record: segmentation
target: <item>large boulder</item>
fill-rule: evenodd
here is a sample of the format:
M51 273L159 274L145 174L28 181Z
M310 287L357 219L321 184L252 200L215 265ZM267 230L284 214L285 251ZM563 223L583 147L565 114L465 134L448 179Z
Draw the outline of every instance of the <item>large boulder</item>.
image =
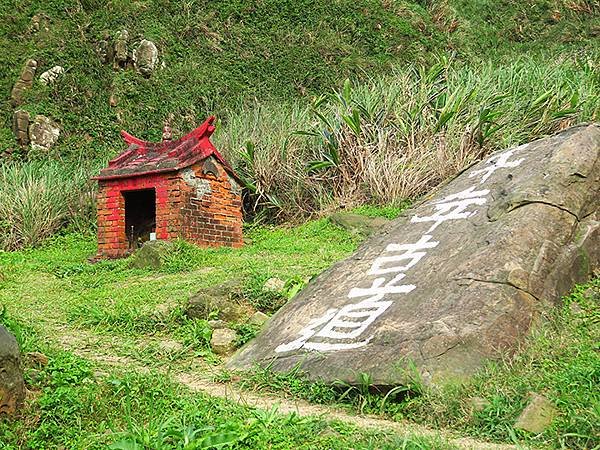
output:
M355 254L324 272L273 317L264 331L240 351L229 364L233 368L249 369L256 363L284 372L299 364L310 376L329 382L344 380L352 384L360 373L368 373L377 385L399 385L414 375L409 368L414 364L425 383L440 384L468 377L489 359L509 355L517 349L543 312L557 303L576 283L586 280L600 264L600 129L599 125L582 125L548 138L496 153L465 171L364 243Z
M8 331L4 326L0 325L0 418L4 415L12 416L18 412L24 402L26 390L20 364L20 351L16 339Z

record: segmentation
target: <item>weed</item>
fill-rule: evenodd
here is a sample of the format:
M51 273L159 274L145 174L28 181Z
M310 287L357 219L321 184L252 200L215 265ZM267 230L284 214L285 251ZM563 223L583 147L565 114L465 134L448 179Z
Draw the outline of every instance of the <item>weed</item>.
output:
M258 333L260 331L260 327L252 324L242 323L243 324L238 324L233 327L237 333L237 338L235 342L236 347L241 347L247 342L254 338Z
M95 186L89 180L91 170L84 168L70 169L61 164L45 161L37 161L22 164L0 165L0 248L6 250L35 246L68 224L73 231L83 231L88 232L94 228L92 224L95 219Z

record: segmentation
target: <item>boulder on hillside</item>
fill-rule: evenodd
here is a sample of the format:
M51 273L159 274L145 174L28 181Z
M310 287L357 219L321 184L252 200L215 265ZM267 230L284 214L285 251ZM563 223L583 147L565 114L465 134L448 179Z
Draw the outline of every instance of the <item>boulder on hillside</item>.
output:
M136 70L144 76L149 77L151 76L158 62L158 50L155 44L151 41L145 39L140 42L138 47L133 52L133 57L132 57Z
M31 88L37 67L37 61L33 59L28 59L25 64L23 68L19 78L15 83L12 89L11 94L11 103L13 107L19 106L23 103L23 99L24 93L27 89Z
M44 72L40 75L40 82L45 85L50 85L54 84L65 71L63 67L57 65L48 70Z
M13 132L15 136L17 142L20 146L24 147L29 144L29 129L30 117L28 112L23 110L18 110L13 113Z
M341 212L337 212L330 216L330 221L334 224L347 230L348 232L365 236L369 236L375 232L379 231L391 221L382 217L369 217L357 214Z
M22 406L25 398L26 391L23 376L20 365L20 351L16 339L8 331L4 326L0 325L0 418L4 415L12 416L16 414Z
M189 318L206 320L213 319L218 319L227 322L242 322L252 315L254 311L252 307L239 299L242 287L242 281L238 279L234 279L219 285L201 289L195 294L191 296L185 309L185 313Z
M60 128L56 122L45 116L41 115L37 115L29 127L29 139L32 149L46 151L50 150L58 140L60 133Z
M369 239L350 257L321 274L271 318L262 333L236 354L228 366L238 369L248 369L257 363L284 372L298 365L313 378L328 382L340 380L356 384L358 374L368 373L376 385L402 385L414 376L408 363L415 365L425 383L438 384L464 379L483 366L487 360L509 355L517 349L543 312L556 305L575 283L584 282L600 265L600 125L581 125L551 137L496 153L468 169Z
M129 51L128 47L129 41L129 34L127 30L123 30L115 37L114 50L112 53L114 64L115 69L121 68L125 68L129 61Z

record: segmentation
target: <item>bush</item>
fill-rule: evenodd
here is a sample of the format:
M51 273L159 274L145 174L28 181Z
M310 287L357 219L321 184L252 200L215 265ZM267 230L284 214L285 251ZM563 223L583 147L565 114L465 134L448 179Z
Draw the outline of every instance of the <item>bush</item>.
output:
M38 245L65 225L70 225L75 231L88 232L92 229L95 221L95 183L90 180L93 170L52 161L31 161L33 162L11 163L0 166L0 249L11 250Z

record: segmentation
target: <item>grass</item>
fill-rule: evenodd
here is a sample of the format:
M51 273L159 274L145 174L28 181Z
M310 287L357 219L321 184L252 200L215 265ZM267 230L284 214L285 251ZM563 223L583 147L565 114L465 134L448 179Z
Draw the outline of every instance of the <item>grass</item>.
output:
M46 114L60 123L62 130L59 144L46 153L18 148L10 131L13 109L8 101L0 103L0 152L10 150L11 158L2 158L4 180L0 180L1 248L13 249L36 244L68 222L89 230L94 205L93 188L84 181L124 148L118 130L126 129L143 138L160 141L163 122L169 120L177 138L213 113L219 116L214 141L245 181L247 218L258 220L300 220L342 206L350 209L361 205L398 206L415 199L491 151L543 137L574 124L598 120L600 112L597 32L598 2L586 0L502 1L337 1L332 3L280 0L199 4L195 1L151 0L140 2L83 0L25 1L4 0L6 13L0 26L0 45L7 68L0 76L0 88L9 93L26 57L36 57L40 72L60 63L68 70L52 87L35 81L20 108L33 115ZM157 41L163 65L149 80L131 70L116 70L100 61L97 48L106 33L113 38L123 28L129 29L132 43L146 37ZM72 190L83 192L84 205L65 195ZM35 33L30 27L33 15L41 18L41 30ZM56 189L69 179L68 190Z
M555 132L577 123L598 120L600 111L598 67L592 62L568 58L541 64L533 58L523 57L501 67L487 62L469 66L444 58L429 67L423 66L410 70L400 69L388 76L374 77L370 81L355 85L348 81L328 94L319 97L309 106L260 106L230 119L216 139L246 182L250 211L263 209L287 218L300 216L341 205L349 207L365 204L399 205L408 200L413 200L491 151L526 142Z
M217 285L235 276L242 279L241 297L254 308L271 314L313 276L354 250L359 241L321 218L292 228L255 225L285 219L296 221L341 207L363 215L393 218L412 201L490 151L529 141L584 121L598 121L600 111L597 27L600 6L596 0L487 0L316 2L280 0L200 3L195 1L1 0L0 53L6 68L0 75L0 89L8 94L27 57L38 59L38 74L59 63L67 72L56 85L44 86L36 80L20 108L58 120L62 129L59 144L46 154L18 148L10 130L13 110L8 101L0 102L0 151L11 154L0 163L0 250L0 263L0 318L17 336L24 351L43 351L51 357L47 367L28 367L27 381L33 395L21 420L0 424L0 448L199 448L223 446L242 448L451 448L445 441L370 432L322 420L255 410L191 392L172 381L168 370L216 373L223 381L233 376L219 370L220 359L210 352L211 329L206 321L188 319L183 312L186 299L199 288ZM279 374L258 371L246 377L246 386L324 403L345 403L360 411L453 428L485 439L569 448L598 448L599 417L598 302L581 295L586 286L576 288L561 310L550 316L515 359L489 366L468 384L433 392L417 382L407 390L376 393L365 376L359 386L325 386L306 382L299 373ZM179 241L158 270L131 269L126 260L88 264L87 258L95 253L93 233L94 189L87 179L123 148L117 131L124 128L145 139L159 140L163 121L169 120L177 137L214 112L220 117L214 140L246 181L246 214L256 220L245 232L252 243L240 250L203 250ZM126 27L135 42L145 37L157 42L162 65L149 80L131 70L121 71L100 63L96 48L105 31L113 37ZM551 428L539 436L529 436L511 428L530 391L543 392L561 412ZM246 323L233 323L240 346L257 331ZM264 292L264 282L274 276L286 282L282 293ZM33 14L42 14L42 30L29 29ZM472 398L483 399L484 408L473 411Z
M274 413L267 431L260 423L263 413L192 393L171 380L175 373L196 373L231 384L240 376L223 370L208 346L211 332L206 321L187 319L182 311L188 297L200 287L218 284L235 276L244 279L243 296L261 306L265 277L276 276L290 284L312 276L353 251L358 239L321 218L296 227L255 227L246 231L252 243L239 250L198 249L181 242L160 269L130 269L127 260L87 263L86 258L96 252L93 238L71 233L57 237L37 249L0 253L0 302L6 309L1 319L16 334L24 352L41 351L52 357L48 368L28 367L28 387L35 392L27 417L12 426L0 426L0 441L9 443L7 448L46 448L62 445L71 448L97 448L124 440L151 448L176 448L188 435L198 439L240 439L239 447L271 445L282 448L301 445L304 432L314 437L313 448L343 448L351 431L323 421L284 417ZM281 397L302 398L314 403L344 405L356 413L374 413L396 420L409 420L431 426L449 428L482 439L569 448L594 448L600 443L597 437L599 396L595 393L600 369L598 354L598 294L600 278L576 288L559 309L549 313L521 352L514 359L489 365L468 383L439 390L426 389L415 376L413 385L387 392L378 392L367 377L357 387L340 384L330 386L309 382L297 370L283 375L261 370L242 375L244 389L274 392ZM551 428L537 437L511 428L531 391L545 394L560 411ZM357 448L395 448L404 444L392 436L358 432ZM407 448L449 448L447 442L420 441L417 437L407 440ZM257 331L244 323L235 323L240 346ZM399 212L391 208L359 208L358 213L393 216ZM472 398L483 399L484 408L473 410Z
M208 350L206 321L191 321L182 316L181 308L190 294L200 287L219 283L235 274L254 285L258 266L265 273L285 279L311 276L352 251L358 242L354 238L323 219L292 228L258 227L247 232L253 243L240 250L203 250L183 244L160 270L130 269L126 260L88 264L86 258L95 252L95 244L92 238L72 233L57 237L36 249L0 253L0 303L6 308L0 319L17 337L23 352L44 352L51 361L44 367L26 363L27 386L32 393L24 415L17 421L0 423L0 448L118 448L163 449L232 447L237 448L441 448L454 448L443 439L396 435L382 431L368 431L323 419L253 409L192 392L172 380L171 372L205 373L220 360ZM254 331L238 325L240 344ZM176 341L181 345L173 349L165 348L164 343Z
M95 253L95 238L88 235L68 234L56 237L40 248L16 252L0 252L0 263L2 275L0 279L0 304L5 304L16 319L30 323L38 322L42 325L55 326L57 322L72 323L96 332L135 337L141 333L150 335L171 333L186 346L206 347L206 332L201 324L186 319L182 312L189 296L200 288L220 284L234 275L243 281L245 298L270 314L269 302L274 299L261 289L267 278L277 277L287 282L290 289L347 255L356 247L358 240L329 223L326 218L296 227L260 227L248 231L247 236L253 243L240 250L226 249L201 249L180 241L157 272L149 269L130 269L127 260L107 261L92 265L86 259ZM247 334L249 330L243 329L241 335Z
M53 350L35 339L22 343L25 350L44 351L50 358L47 366L28 370L27 383L33 394L21 419L10 422L0 422L0 449L28 448L113 449L163 449L238 448L362 448L449 449L453 447L440 438L402 437L379 431L366 431L344 424L331 422L315 417L301 417L295 414L278 414L276 409L265 411L236 405L225 400L192 393L183 387L172 382L167 376L156 373L141 374L130 371L114 371L109 374L95 371L98 367L68 352ZM18 325L12 320L9 325L21 335Z
M600 79L598 66L590 60L567 58L542 64L533 58L523 57L501 67L488 63L467 66L443 57L435 64L409 70L399 69L391 75L374 77L370 81L354 85L348 80L336 89L307 105L303 102L255 105L232 113L226 122L220 122L215 140L244 180L246 215L256 221L298 220L342 207L349 209L366 205L397 208L423 195L434 187L492 151L533 140L582 122L599 120L600 114ZM73 169L72 161L57 162L50 159L3 165L0 180L0 210L4 212L2 247L12 249L35 244L68 222L83 231L92 227L94 204L94 186L85 180L104 163L83 158Z
M58 151L63 155L74 153L97 156L114 150L115 144L119 144L118 128L126 128L143 137L159 139L163 121L171 116L175 132L185 132L210 112L216 112L220 115L256 98L261 100L308 96L319 93L347 77L358 77L387 70L392 63L417 59L425 62L435 44L433 37L434 29L425 9L414 2L383 3L373 0L324 2L273 0L258 2L238 0L225 3L183 2L172 0L153 0L141 2L84 0L25 1L3 0L0 45L7 70L0 77L0 90L9 93L26 57L35 57L39 63L39 73L59 63L67 69L63 82L51 87L36 84L23 108L34 114L45 114L56 118L63 127L64 138ZM114 39L123 28L128 30L133 44L144 38L153 40L159 48L162 66L148 81L133 71L114 71L110 64L102 65L98 53L98 44L106 32ZM40 12L48 18L49 30L33 33L30 29L31 18ZM0 108L3 127L10 128L12 112L6 103ZM114 108L109 105L110 94L118 101Z
M90 169L84 164L74 168L54 161L31 161L31 162L0 165L0 249L7 250L35 246L68 225L72 231L89 232L94 230L95 222L95 199L96 183L89 180Z

